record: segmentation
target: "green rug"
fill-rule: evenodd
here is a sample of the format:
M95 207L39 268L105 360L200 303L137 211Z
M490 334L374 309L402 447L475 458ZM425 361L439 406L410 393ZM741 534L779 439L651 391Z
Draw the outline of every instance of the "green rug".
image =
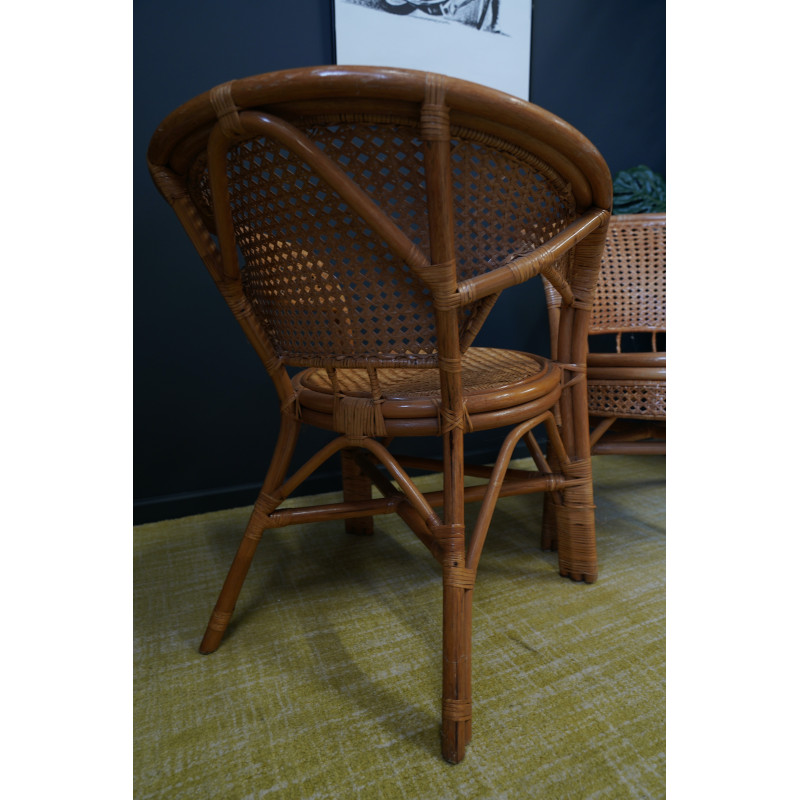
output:
M200 656L196 649L250 512L245 508L139 526L134 529L134 797L176 800L284 798L323 799L393 798L568 799L665 797L665 458L606 456L594 458L600 575L596 585L578 584L558 576L556 554L538 548L541 495L501 499L481 561L474 597L473 670L474 735L464 761L455 767L441 760L439 743L441 586L438 564L397 517L377 517L375 537L348 537L339 521L266 532L221 648L210 656Z

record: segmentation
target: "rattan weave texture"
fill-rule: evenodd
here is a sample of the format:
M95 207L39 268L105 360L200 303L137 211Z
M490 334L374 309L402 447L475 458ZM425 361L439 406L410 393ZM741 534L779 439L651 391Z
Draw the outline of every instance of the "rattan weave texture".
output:
M590 378L588 382L589 390L589 413L593 415L656 420L666 419L666 382L657 381L636 383L628 381L606 381L594 380Z
M470 348L465 354L462 363L462 378L465 398L482 394L506 392L526 384L530 384L546 370L544 359L533 354L490 348ZM439 376L436 371L412 369L393 369L383 373L381 377L382 396L388 401L423 398L433 400L441 400ZM350 395L367 397L371 396L371 384L366 370L342 370L338 380L340 390ZM326 370L312 369L299 380L303 385L318 391L328 393L333 390Z
M666 334L666 213L613 216L609 227L591 320L590 347L595 336L614 335L616 339L616 353L588 354L588 402L590 415L610 420L643 420L666 422L666 352L662 350L661 338ZM602 439L602 452L637 452L636 442L641 436L642 446L653 450L651 425L638 432L634 426L623 434L616 422L606 435L601 427L593 437L594 447ZM626 347L626 340L649 333L650 352L635 352ZM654 451L661 452L662 444Z
M398 358L436 353L435 309L428 288L359 215L296 154L263 136L241 141L228 150L231 201L236 240L244 259L242 278L244 291L269 334L278 356L291 365L317 364L320 348L341 359L382 359L386 364ZM568 185L544 161L502 139L461 126L451 141L456 268L459 280L481 275L543 244L575 217L574 200ZM364 113L294 120L295 124L356 183L430 259L423 147L418 124L377 114ZM214 211L209 190L207 155L201 150L190 168L189 190L196 205L210 219ZM483 300L460 309L461 338L478 334Z
M616 215L610 223L591 318L591 334L632 331L666 332L666 225L665 214L643 214L639 215Z

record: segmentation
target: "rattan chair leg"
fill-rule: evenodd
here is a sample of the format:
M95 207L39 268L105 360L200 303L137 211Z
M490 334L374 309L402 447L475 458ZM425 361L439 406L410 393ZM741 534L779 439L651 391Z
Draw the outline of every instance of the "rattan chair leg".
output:
M574 580L592 583L597 580L598 572L595 536L595 510L593 502L591 471L591 461L588 459L571 463L565 470L571 478L586 478L576 485L569 485L563 490L561 503L553 502L558 532L557 536L559 564L559 571L562 576L568 576Z
M542 501L543 505L542 510L540 538L540 545L543 550L557 551L558 546L558 528L555 509L555 505L561 502L561 492L545 492ZM555 468L562 469L561 461L558 457L558 449L553 441L549 442L544 457L546 462L541 465L540 449L532 433L528 433L524 439L528 449L541 472L551 471ZM557 435L557 427L552 435Z
M459 577L454 578L453 574L467 574L467 570L450 570L445 566L443 593L443 691L442 714L442 754L444 759L452 763L458 763L464 758L466 745L470 742L472 729L471 718L471 657L472 589L464 585L473 581L472 577L461 578L462 585L458 585Z
M245 533L225 581L210 619L199 649L201 654L210 654L218 648L233 613L239 595L264 529L264 515L257 506L252 513Z
M210 654L218 648L228 625L266 524L267 517L280 503L270 494L281 485L286 475L296 444L301 424L289 418L283 417L274 455L263 486L255 503L244 535L229 571L210 619L199 650L203 654Z
M370 478L363 473L357 461L357 450L353 448L346 448L341 451L341 461L343 498L344 502L353 502L363 500L368 500L372 498L372 484ZM374 533L374 517L367 517L349 518L345 520L345 529L347 533L355 535L370 535Z
M545 492L543 498L540 546L543 550L556 551L558 548L558 527L556 515L556 506L560 501L560 497L559 493L551 492Z

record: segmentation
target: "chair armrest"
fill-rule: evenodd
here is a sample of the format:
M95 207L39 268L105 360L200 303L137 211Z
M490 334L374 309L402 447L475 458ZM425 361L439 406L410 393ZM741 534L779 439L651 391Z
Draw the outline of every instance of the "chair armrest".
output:
M553 267L558 260L610 218L610 211L594 208L584 214L547 242L528 254L517 258L507 264L489 271L481 275L459 282L458 289L462 306L470 304L482 298L523 282L541 273L555 286L567 304L571 304L573 300L571 287Z

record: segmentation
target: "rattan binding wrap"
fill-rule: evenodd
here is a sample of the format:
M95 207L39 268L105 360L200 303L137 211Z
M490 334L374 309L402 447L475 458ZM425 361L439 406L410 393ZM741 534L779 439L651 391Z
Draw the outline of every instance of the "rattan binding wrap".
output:
M274 382L280 405L280 427L273 458L200 648L206 654L219 647L263 531L287 525L340 518L350 533L371 534L375 516L397 512L440 565L442 576L442 752L447 761L460 762L472 733L471 660L472 597L479 561L497 500L504 495L546 491L555 512L560 574L591 583L597 576L586 381L587 330L613 196L610 175L600 155L580 133L544 110L491 89L429 73L363 66L291 70L224 83L175 110L155 132L147 154L153 180L175 211L221 293ZM542 274L560 301L552 359L510 350L476 348L472 343L502 291ZM322 506L283 508L282 503L322 464L338 454L342 465L342 502ZM475 430L507 429L493 467L464 463L464 438ZM308 425L338 434L291 475L288 468L301 430ZM436 459L396 454L395 442L410 437L439 437ZM409 468L436 469L443 473L443 491L423 494L406 473ZM519 441L528 444L536 470L508 470ZM464 503L482 503L474 529L466 531ZM549 453L543 453L532 431L546 431ZM466 474L485 479L485 483L464 488Z

